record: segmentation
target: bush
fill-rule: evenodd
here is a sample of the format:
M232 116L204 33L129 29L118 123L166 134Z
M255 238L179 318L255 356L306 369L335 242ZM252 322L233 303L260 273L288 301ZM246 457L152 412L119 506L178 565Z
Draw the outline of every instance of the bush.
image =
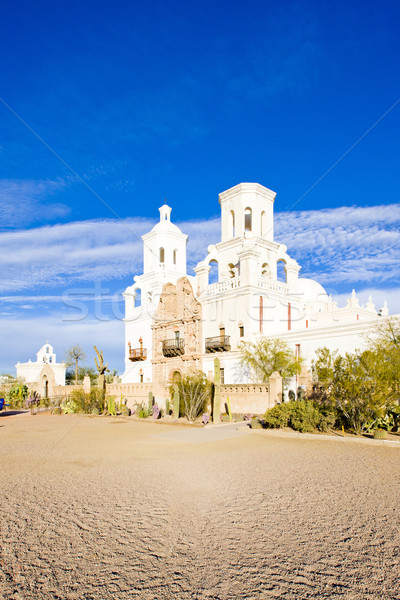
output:
M264 418L264 426L268 428L283 428L288 426L290 418L290 407L288 403L278 404L266 412Z
M180 401L180 412L187 417L189 421L193 421L199 416L206 411L211 399L212 386L202 371L197 370L193 370L182 376L181 380L175 384L178 388Z
M150 412L148 409L148 407L142 405L138 405L136 408L135 413L139 418L146 418L150 416Z
M314 406L312 402L304 401L290 402L290 424L293 429L302 433L311 432L319 428L322 416L319 410Z
M265 413L264 420L264 427L275 428L281 428L289 426L295 430L303 433L315 431L317 429L320 431L326 431L334 425L336 417L334 413L324 413L316 404L309 400L298 400L276 405Z

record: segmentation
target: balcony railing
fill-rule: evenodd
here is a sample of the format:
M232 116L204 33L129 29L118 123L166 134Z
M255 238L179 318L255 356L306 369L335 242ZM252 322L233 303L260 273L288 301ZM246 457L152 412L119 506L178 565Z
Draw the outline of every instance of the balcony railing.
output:
M129 348L129 360L134 361L132 362L138 361L142 361L147 359L147 349L143 348L137 348L135 349Z
M231 348L230 343L230 336L221 335L216 337L206 338L205 343L205 348L207 353L217 352L230 351Z
M168 339L163 341L162 346L163 355L167 357L171 357L178 356L184 354L184 339L175 338L173 339Z

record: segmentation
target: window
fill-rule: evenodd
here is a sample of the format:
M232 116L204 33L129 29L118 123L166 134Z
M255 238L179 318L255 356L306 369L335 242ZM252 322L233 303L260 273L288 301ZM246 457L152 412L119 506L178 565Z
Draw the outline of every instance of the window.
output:
M250 208L246 208L245 210L244 217L244 227L245 231L252 231L252 212Z
M215 260L211 260L209 263L210 268L209 277L209 284L212 284L218 282L218 262Z
M262 211L261 216L261 236L263 236L267 233L266 228L267 228L266 219L266 215L265 211Z
M244 337L244 327L243 325L239 325L239 335L240 337Z
M160 263L164 263L165 261L165 252L163 247L160 248L159 257Z
M224 370L224 368L220 368L220 383L223 384L225 383Z
M140 372L140 383L143 383L144 378L143 373L144 372Z
M175 334L175 339L178 340L179 340L180 336L180 332L179 331L175 331L174 336Z
M286 283L287 280L286 275L286 264L284 260L279 260L277 263L277 281L281 281Z
M223 338L225 337L225 327L220 327L219 329L220 333L220 337Z
M173 264L176 265L177 263L177 252L176 248L173 252Z
M235 214L233 210L230 211L231 219L231 226L232 236L234 239L235 235Z

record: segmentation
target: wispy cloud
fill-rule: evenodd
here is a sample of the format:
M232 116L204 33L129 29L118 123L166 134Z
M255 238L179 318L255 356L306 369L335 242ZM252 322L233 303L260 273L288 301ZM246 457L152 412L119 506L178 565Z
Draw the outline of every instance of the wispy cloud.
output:
M0 227L4 229L25 226L44 221L48 222L55 219L66 216L70 210L68 206L62 203L56 202L52 202L48 199L54 194L65 189L66 185L63 180L18 180L2 179L0 182Z
M329 284L333 287L342 283L347 283L354 287L378 286L384 282L389 282L393 285L400 285L400 230L400 204L370 207L344 207L329 209L276 214L275 225L275 237L287 245L289 251L302 267L303 276L314 277L325 285Z
M97 220L42 227L25 231L4 232L0 234L0 266L1 272L0 289L3 293L37 289L43 286L65 286L87 282L113 280L129 283L133 275L142 272L142 235L151 229L155 221L137 218L120 221L112 220ZM302 266L302 276L315 278L332 289L343 284L360 288L399 285L400 227L400 203L389 206L361 207L346 207L316 211L298 211L287 213L275 213L275 239L287 245L288 251ZM179 223L180 229L189 235L188 254L188 265L189 269L206 256L208 244L217 243L220 237L220 220L215 218L203 221L188 221Z

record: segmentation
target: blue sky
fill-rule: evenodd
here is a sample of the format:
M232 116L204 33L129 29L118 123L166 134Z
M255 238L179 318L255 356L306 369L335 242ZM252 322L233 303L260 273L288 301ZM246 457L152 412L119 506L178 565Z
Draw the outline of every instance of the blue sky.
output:
M355 286L364 301L371 291L379 306L387 296L391 312L400 312L399 277L400 224L399 145L400 105L399 67L399 2L304 2L252 0L241 2L31 2L5 0L0 6L1 91L0 96L0 325L1 329L0 372L14 372L15 361L33 359L38 347L49 338L60 358L73 342L85 347L92 365L93 342L102 348L110 365L122 371L123 344L120 293L141 270L141 244L138 237L151 228L165 197L173 209L172 217L189 236L189 266L202 259L209 243L218 241L218 193L242 181L256 181L276 191L276 236L303 267L302 275L316 278L341 301Z

